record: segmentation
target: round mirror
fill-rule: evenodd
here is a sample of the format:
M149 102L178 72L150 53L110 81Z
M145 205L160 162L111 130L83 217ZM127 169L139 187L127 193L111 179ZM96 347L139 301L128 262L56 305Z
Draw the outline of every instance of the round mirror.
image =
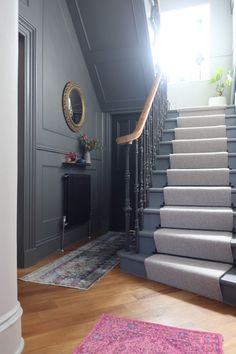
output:
M81 89L77 83L70 81L65 86L63 94L63 111L66 122L69 128L74 132L78 132L81 128L84 122L85 116L85 102L83 94L81 90Z

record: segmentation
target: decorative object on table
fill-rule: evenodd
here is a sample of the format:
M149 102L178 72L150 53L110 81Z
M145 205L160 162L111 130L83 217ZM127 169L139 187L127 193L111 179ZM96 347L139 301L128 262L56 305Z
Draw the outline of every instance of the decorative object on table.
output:
M75 163L77 159L77 153L75 152L68 152L66 155L65 159L67 163Z
M73 251L51 263L42 267L35 271L19 279L32 282L48 285L52 285L87 290L119 263L119 259L117 255L118 250L124 247L124 243L125 235L117 232L109 232Z
M209 83L215 86L215 96L209 98L209 106L223 106L227 105L226 97L224 95L224 91L226 87L230 87L232 83L232 78L231 73L229 70L224 76L224 72L223 68L217 68L214 74L209 81Z
M81 158L78 158L76 162L76 164L82 167L86 167L86 163L85 159Z
M99 150L102 148L102 144L101 143L96 137L90 138L85 134L79 136L79 143L82 155L82 156L86 162L87 165L91 165L91 157L90 152L94 150Z
M64 117L67 124L70 129L74 132L78 132L82 127L84 123L85 117L85 101L84 96L80 87L76 82L70 81L65 86L63 93L62 101Z
M203 354L223 354L222 342L223 338L221 334L207 332L180 328L168 326L147 322L127 319L110 315L104 314L98 321L95 326L73 353L73 354L90 353L105 353L103 354L120 353L129 354L144 353L161 354L159 353L172 354L188 354L192 353Z

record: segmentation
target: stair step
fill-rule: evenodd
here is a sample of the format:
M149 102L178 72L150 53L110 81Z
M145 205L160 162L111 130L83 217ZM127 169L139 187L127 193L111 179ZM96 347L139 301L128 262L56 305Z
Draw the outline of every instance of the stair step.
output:
M160 210L162 209L152 208L149 207L144 209L143 228L145 230L149 231L153 231L160 227Z
M172 141L173 149L173 153L195 153L216 152L226 152L227 150L227 138L217 138L213 139L206 139L184 140L174 140Z
M160 221L161 227L166 228L198 229L206 230L231 231L233 230L233 223L234 221L232 208L222 207L188 207L180 206L166 206L160 209Z
M165 129L163 130L162 141L170 141L175 139L175 129ZM226 129L226 134L227 138L236 138L236 126L227 126ZM208 136L201 136L201 132L198 132L198 136L196 137L194 136L184 137L184 139L191 139L195 138L199 139L204 138L208 138ZM209 136L209 138L218 138L225 137L225 135L223 136L222 137L220 133L218 129L218 132L216 131L213 132L215 136ZM184 128L187 129L193 129L191 128ZM206 129L206 127L205 127L201 129ZM180 140L183 140L181 137ZM216 128L220 128L218 127L217 127ZM222 134L222 129L221 132ZM180 129L179 127L178 129ZM199 129L198 127L197 129Z
M202 185L203 186L226 186L231 185L231 187L236 187L236 170L230 170L227 168L222 169L179 169L157 170L152 171L152 186L155 188L159 188L164 187L168 185L181 186L185 185L186 186Z
M236 123L236 117L226 117L225 114L216 114L218 115L196 116L189 116L183 117L169 118L165 120L165 129L169 129L179 127L179 128L190 127L198 127L226 125L235 125Z
M228 153L226 152L218 152L214 153L210 152L212 153L196 153L174 154L170 154L170 167L174 169L182 169L180 168L187 169L196 169L201 168L199 169L208 168L227 168L228 166Z
M209 126L203 127L183 128L175 128L175 139L177 140L192 139L202 139L215 138L219 138L226 137L226 128L225 124L220 126Z
M233 259L232 255L231 246L232 233L228 232L195 230L187 229L180 229L160 228L154 232L154 238L156 246L157 252L161 253L202 259L229 263L233 263Z
M186 116L192 116L207 115L218 114L222 114L226 112L229 112L228 108L232 108L229 106L225 107L221 106L204 106L200 107L186 107L179 109L178 110L179 116L183 117ZM234 111L234 106L232 106L232 107Z
M120 267L122 271L139 276L145 278L147 277L146 270L144 265L144 261L147 256L147 255L139 253L140 254L135 253L131 251L128 252L124 250L121 250L117 252L117 253L120 259Z
M154 240L154 231L149 231L144 229L144 230L139 231L138 235L139 241L139 252L143 254L150 255L156 253L156 248Z
M226 119L225 114L216 114L218 115L213 115L203 116L205 115L199 116L194 116L178 117L177 122L177 127L181 128L190 127L198 127L215 126L226 125Z
M221 206L236 207L236 189L230 187L212 186L189 186L185 187L179 186L167 186L163 188L157 188L153 187L149 189L149 208L159 208L165 205L176 206L217 206Z
M168 110L167 113L167 119L171 118L175 118L179 116L179 114L177 110Z
M164 187L164 199L165 205L177 205L196 206L226 206L231 207L231 187L177 187Z
M177 117L179 116L168 117L165 121L165 129L173 129L179 127L187 127L214 126L221 125L232 126L236 126L236 114L232 114L225 116L225 114L217 114L219 115L203 116L195 116Z
M222 301L222 295L220 285L220 279L232 266L231 264L212 262L188 258L159 254L148 257L144 261L146 270L148 279L149 279L195 293L210 298Z
M220 282L221 290L223 298L223 301L228 304L235 305L236 305L236 268L234 267L231 269L221 277Z
M161 142L159 152L160 154L183 153L190 153L213 152L225 152L227 151L232 152L236 152L236 139L218 138L213 139L197 139L175 140L171 141Z

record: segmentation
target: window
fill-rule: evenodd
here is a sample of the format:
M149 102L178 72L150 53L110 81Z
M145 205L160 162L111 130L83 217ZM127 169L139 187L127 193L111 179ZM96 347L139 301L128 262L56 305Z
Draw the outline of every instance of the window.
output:
M197 6L184 8L172 11L162 12L161 25L161 58L162 66L166 72L168 77L168 80L172 82L187 82L192 81L205 80L209 78L209 57L210 35L210 3Z

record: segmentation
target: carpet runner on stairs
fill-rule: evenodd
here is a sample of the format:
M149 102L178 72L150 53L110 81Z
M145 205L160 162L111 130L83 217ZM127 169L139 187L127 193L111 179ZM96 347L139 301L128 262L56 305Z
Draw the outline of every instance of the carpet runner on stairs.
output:
M229 168L218 168L212 169L206 168L208 169L167 169L167 182L169 186L229 186Z
M233 226L233 210L231 206L231 187L229 183L229 166L227 146L225 115L223 111L215 114L208 109L200 114L191 113L188 117L185 109L183 117L177 117L177 126L174 130L176 139L172 141L172 149L173 153L169 155L170 166L167 170L167 186L163 188L164 206L155 206L160 209L160 228L153 232L153 235L157 253L144 259L147 276L150 279L221 301L222 295L220 284L221 277L232 268L233 259L231 245Z
M154 255L146 259L145 262L147 273L149 279L169 285L199 294L208 297L221 301L222 301L222 296L220 288L219 280L222 275L231 268L230 264L206 261L190 258L186 258L174 256L160 254L158 255Z

